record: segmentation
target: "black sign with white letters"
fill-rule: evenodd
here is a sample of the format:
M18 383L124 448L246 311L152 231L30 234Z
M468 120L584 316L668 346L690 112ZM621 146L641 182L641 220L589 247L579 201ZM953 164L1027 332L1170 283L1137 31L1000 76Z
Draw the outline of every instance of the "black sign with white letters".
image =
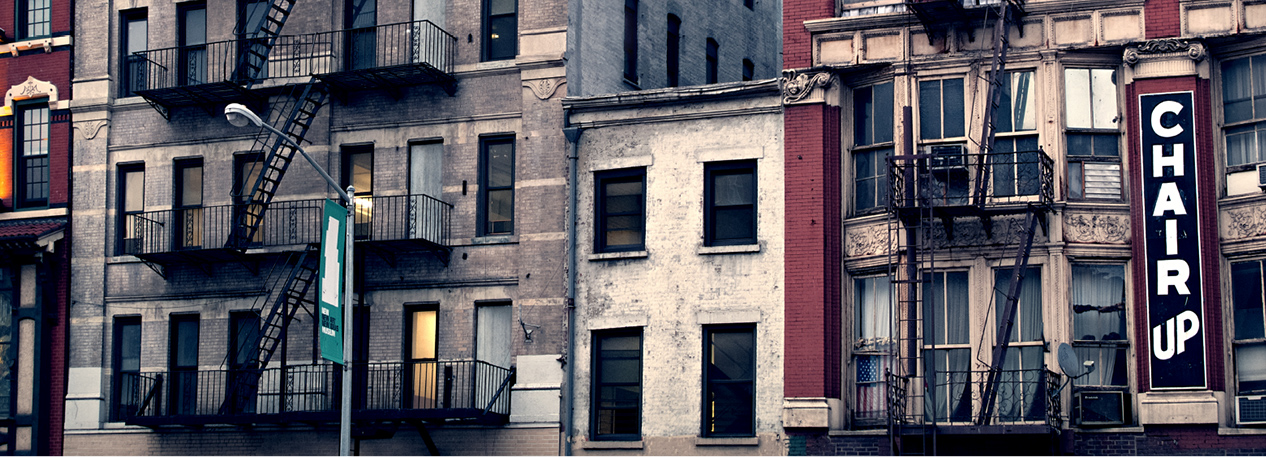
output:
M1144 246L1147 275L1146 287L1151 389L1203 389L1207 387L1206 377L1199 221L1193 92L1172 93L1140 95L1141 159L1141 200L1144 210Z

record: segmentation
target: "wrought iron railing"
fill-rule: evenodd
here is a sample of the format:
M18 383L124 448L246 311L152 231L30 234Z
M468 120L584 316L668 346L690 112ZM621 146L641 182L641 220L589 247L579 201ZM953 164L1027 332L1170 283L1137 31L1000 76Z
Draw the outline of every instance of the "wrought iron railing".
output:
M1053 161L1042 149L1028 151L994 152L987 154L919 154L911 156L894 156L889 158L888 177L890 206L896 208L966 206L974 204L974 193L981 176L977 173L983 160L989 170L985 186L985 205L1016 203L1051 204L1054 200L1054 184ZM906 186L912 181L913 187Z
M133 373L121 377L112 406L112 416L118 421L126 421L140 417L202 417L204 422L213 423L216 416L275 415L290 413L325 413L338 411L341 400L341 374L334 364L309 364L255 370L259 375L257 389L240 389L238 383L250 382L251 371L224 369ZM432 417L445 416L447 410L455 418L473 418L487 414L509 415L510 407L508 385L512 383L514 369L499 367L477 360L374 362L353 364L353 409L357 411L390 411L397 415L425 411ZM247 398L234 398L244 392Z
M263 73L255 78L282 78L321 75L346 71L409 65L427 65L446 74L452 74L456 51L456 38L433 23L425 20L381 25L373 27L278 37L268 57ZM128 57L128 88L131 93L223 82L244 83L248 76L237 67L239 55L261 42L261 38L244 38L198 45L166 48L137 52Z
M237 213L244 210L245 205L235 204L143 212L125 215L125 235L118 254L142 255L226 247L234 228ZM356 239L362 241L423 240L443 247L449 235L452 205L427 195L416 195L357 197L354 213ZM324 199L271 202L264 213L260 228L248 247L285 246L320 242Z
M930 381L918 376L912 383L909 377L889 375L888 390L890 425L905 424L975 425L983 408L983 389L988 370L972 371L939 371ZM1058 394L1059 375L1045 369L1001 370L995 389L997 390L990 420L990 424L1041 424L1057 426L1062 423Z

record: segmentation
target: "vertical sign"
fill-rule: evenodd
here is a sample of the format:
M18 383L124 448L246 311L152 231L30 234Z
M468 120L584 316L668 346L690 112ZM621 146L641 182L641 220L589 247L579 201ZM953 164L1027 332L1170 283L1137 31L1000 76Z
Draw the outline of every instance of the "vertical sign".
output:
M325 200L320 255L320 268L318 272L318 291L320 332L319 341L321 357L339 364L343 364L342 301L343 284L342 265L344 259L346 220L347 210L332 200Z
M1141 159L1141 186L1143 211L1147 320L1150 361L1150 381L1152 389L1202 389L1207 387L1204 337L1202 280L1200 244L1193 92L1140 95Z

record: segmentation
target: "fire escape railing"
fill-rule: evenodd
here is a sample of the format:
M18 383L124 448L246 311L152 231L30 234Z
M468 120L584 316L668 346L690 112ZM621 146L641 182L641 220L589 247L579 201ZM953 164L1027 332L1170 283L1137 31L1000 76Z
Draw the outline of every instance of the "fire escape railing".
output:
M221 248L233 233L236 215L245 210L246 204L236 204L153 211L126 215L124 223L131 229L118 254L140 255ZM449 237L452 205L427 195L357 197L354 215L357 241L386 241L419 240L443 247ZM310 199L293 201L275 201L271 203L248 247L290 246L320 242L324 199Z
M1042 149L1032 151L998 152L986 154L961 154L950 156L927 154L892 156L889 176L889 200L894 208L949 207L964 207L972 205L972 193L983 176L976 172L981 161L987 161L990 172L984 176L985 206L1013 204L1029 204L1048 205L1054 201L1054 161ZM907 193L906 180L915 179L913 195Z
M431 22L424 20L382 25L369 28L349 29L299 35L285 35L277 37L260 78L285 78L315 76L347 71L407 65L427 65L447 75L452 75L456 51L456 38ZM264 38L243 38L194 46L172 47L135 52L129 70L134 73L132 87L137 93L222 82L242 84L248 82L237 68L239 56Z
M121 387L111 406L114 419L133 423L139 418L173 419L169 423L179 424L181 418L196 419L201 423L218 423L216 418L223 418L227 423L240 421L233 416L255 415L258 422L270 421L266 416L294 413L337 413L340 407L341 377L337 365L322 363L251 370L258 376L258 388L243 391L235 385L252 374L245 369L179 370L130 374L131 380ZM376 413L391 417L408 416L411 412L420 417L477 418L486 414L509 415L511 399L506 387L513 382L513 369L495 366L479 360L440 360L435 361L375 362L353 364L353 409L371 417ZM232 410L223 409L226 404L236 405Z
M934 374L918 376L912 384L910 377L888 374L888 402L890 425L934 423L945 426L977 426L978 415L986 409L983 389L989 370L956 371L952 370L939 370ZM988 408L992 424L1002 425L1009 424L1047 425L1057 427L1062 424L1061 406L1058 396L1060 375L1043 368L1015 370L1000 370L994 398Z

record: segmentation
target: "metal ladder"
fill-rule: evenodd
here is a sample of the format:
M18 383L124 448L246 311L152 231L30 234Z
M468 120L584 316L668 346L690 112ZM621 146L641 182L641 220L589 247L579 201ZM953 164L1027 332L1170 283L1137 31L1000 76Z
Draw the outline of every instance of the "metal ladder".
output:
M268 56L275 45L283 27L297 0L271 0L257 30L244 30L247 25L244 21L242 29L238 31L239 38L245 42L250 41L241 46L234 74L238 83L249 89L258 81L267 64Z

